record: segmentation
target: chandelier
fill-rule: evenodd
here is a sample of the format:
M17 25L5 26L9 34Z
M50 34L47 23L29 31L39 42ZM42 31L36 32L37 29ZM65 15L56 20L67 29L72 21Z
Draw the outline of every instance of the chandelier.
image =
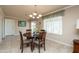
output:
M35 11L28 16L33 19L38 19L42 17L42 14L38 14L36 10L37 5L34 5L35 9Z

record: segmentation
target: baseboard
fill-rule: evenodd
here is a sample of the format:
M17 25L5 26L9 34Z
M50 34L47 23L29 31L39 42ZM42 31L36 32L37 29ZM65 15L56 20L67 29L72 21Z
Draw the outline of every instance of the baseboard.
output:
M51 38L47 38L47 40L50 40L55 42L61 44L71 47L74 47L72 45L61 41L55 40L56 39L51 40Z

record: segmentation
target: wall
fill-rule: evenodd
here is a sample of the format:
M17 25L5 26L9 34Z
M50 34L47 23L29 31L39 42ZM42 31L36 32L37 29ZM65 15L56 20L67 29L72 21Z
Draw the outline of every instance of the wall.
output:
M65 11L65 14L63 20L64 18L63 23L63 41L70 44L73 44L73 40L79 37L76 35L76 22L78 18L79 20L79 6L75 6L71 8L70 8Z
M18 21L20 20L16 20L16 30L15 35L19 35L19 31L23 31L21 32L24 33L26 32L26 29L30 29L30 25L31 27L30 22L31 21L26 21L26 27L18 27Z
M63 44L70 46L74 45L73 44L73 40L75 39L78 39L79 37L76 33L76 20L79 19L79 6L73 6L73 7L66 9L65 12L63 19L63 35L58 35L50 33L47 34L47 39L50 40Z
M1 8L0 9L0 42L1 42L4 35L2 34L4 34L4 30L3 25L4 27L3 23L4 19L4 14Z

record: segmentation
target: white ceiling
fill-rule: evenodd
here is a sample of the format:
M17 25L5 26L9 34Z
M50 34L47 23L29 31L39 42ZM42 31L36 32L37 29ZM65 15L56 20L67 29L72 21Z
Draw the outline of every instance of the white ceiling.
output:
M60 9L67 6L68 5L37 5L36 7L33 5L5 5L1 6L6 16L9 16L19 18L24 18L29 19L29 16L28 15L35 11L37 11L39 13L44 15L50 12L54 11L58 9ZM25 14L26 14L26 15L25 16Z

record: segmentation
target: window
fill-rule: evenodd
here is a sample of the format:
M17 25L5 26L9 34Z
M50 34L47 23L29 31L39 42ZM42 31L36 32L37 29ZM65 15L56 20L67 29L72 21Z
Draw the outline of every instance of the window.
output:
M62 34L62 17L60 15L59 17L55 17L54 21L53 22L53 33L60 34Z
M52 33L62 35L62 18L63 16L61 14L57 15L55 13L55 16L48 17L44 18L44 28L48 33Z
M36 22L32 21L31 24L32 34L35 30L36 32Z
M57 16L59 17L55 17L51 19L45 19L44 22L44 29L49 33L62 34L62 16Z

